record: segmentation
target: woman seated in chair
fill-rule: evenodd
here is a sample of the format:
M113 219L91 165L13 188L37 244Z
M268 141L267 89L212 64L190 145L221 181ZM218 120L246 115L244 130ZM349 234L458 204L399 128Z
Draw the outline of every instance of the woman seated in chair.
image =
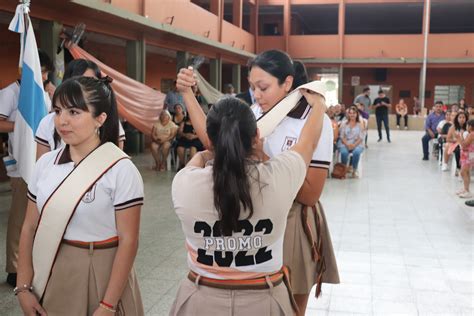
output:
M178 103L174 105L174 111L175 111L172 117L172 121L178 126L183 122L186 116L183 105Z
M171 145L177 133L178 127L172 122L170 113L166 110L163 110L160 114L159 121L153 125L152 129L151 138L152 138L151 149L152 155L155 161L155 165L154 170L161 171L165 171L167 159L170 152Z
M195 131L189 116L186 116L179 126L177 144L177 153L179 161L179 166L178 170L182 169L186 164L185 157L185 153L188 148L189 150L189 154L187 158L188 162L198 151L203 151L204 149L203 145L199 139Z
M360 119L358 110L355 106L351 106L347 112L347 121L343 122L340 127L340 141L338 149L341 154L341 161L344 165L348 163L349 154L352 153L352 159L351 163L352 171L352 177L357 179L358 175L357 169L360 156L364 149L363 141L365 137L365 129L361 119Z

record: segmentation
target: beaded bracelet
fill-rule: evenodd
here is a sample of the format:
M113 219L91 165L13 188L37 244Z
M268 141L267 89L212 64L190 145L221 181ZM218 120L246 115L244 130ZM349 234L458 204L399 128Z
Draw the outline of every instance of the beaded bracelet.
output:
M31 286L29 286L25 284L21 287L15 287L13 290L13 292L15 296L22 292L27 292L25 291L31 292L33 291L33 287Z

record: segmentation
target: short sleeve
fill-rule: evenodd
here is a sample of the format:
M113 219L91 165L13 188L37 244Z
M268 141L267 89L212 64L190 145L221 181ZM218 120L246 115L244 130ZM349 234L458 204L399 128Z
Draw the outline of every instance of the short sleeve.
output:
M296 196L303 183L306 176L307 167L301 155L295 151L292 150L288 150L277 155L273 158L269 160L274 181L278 184L278 188L282 190L282 194L290 193L292 197Z
M18 105L13 103L15 103L17 99L15 96L15 91L13 90L11 85L1 90L0 91L0 118L7 119L14 111L17 106Z
M332 160L333 154L333 150L334 134L330 118L325 114L324 116L322 132L317 146L315 151L314 151L312 159L309 166L311 168L319 168L328 170ZM342 134L342 127L341 132Z
M122 210L139 205L143 205L144 201L144 187L142 177L137 169L130 159L123 159L116 164L113 168L116 175L114 184L115 188L113 196L113 204L116 211Z
M35 136L35 141L39 144L43 145L44 146L50 147L50 141L53 136L54 131L54 127L52 128L51 124L55 124L53 122L53 116L56 114L52 113L44 117L40 122L37 129Z
M118 141L125 141L126 138L124 129L121 122L120 121L119 119L119 137Z
M31 177L28 184L27 197L32 202L36 203L36 199L38 190L38 181L41 177L41 173L45 168L46 160L50 159L48 154L46 154L41 157L35 164Z

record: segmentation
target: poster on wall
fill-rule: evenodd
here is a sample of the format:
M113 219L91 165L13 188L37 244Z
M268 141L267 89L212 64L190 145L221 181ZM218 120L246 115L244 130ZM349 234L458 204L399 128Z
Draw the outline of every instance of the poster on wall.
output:
M352 76L351 79L351 85L354 86L359 86L360 84L360 77L358 76Z

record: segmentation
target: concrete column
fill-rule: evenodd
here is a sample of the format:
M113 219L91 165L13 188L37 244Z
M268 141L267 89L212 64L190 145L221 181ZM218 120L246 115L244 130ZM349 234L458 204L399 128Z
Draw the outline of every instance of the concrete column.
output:
M340 64L338 71L338 101L341 102L342 102L343 98L343 64Z
M285 0L284 6L283 19L283 25L284 31L283 29L285 51L289 53L289 45L290 27L291 7L290 0Z
M232 83L235 89L236 93L240 93L241 91L241 65L239 64L235 64L232 68Z
M423 61L421 74L420 79L420 92L419 99L421 102L421 108L423 112L425 105L425 101L426 79L427 64L428 52L428 37L430 30L430 10L431 12L430 0L426 0L424 4L423 27L424 42L423 49Z
M259 17L258 19L259 13L259 2L260 1L256 0L254 8L252 11L251 16L251 33L253 33L255 38L255 49L256 53L259 53Z
M342 60L344 57L344 45L345 25L345 5L344 0L340 0L339 6L338 17L338 27L339 47L339 58Z
M243 0L233 0L233 24L238 27L241 28L242 28L242 24L243 6Z
M215 88L220 91L222 90L222 60L219 56L219 58L210 60L210 84Z
M144 40L136 40L134 41L128 40L126 44L126 68L127 76L138 81L143 83L145 82L146 68L146 45Z
M65 65L64 64L64 53L63 49L59 54L57 54L57 49L60 43L59 35L62 31L63 25L54 21L50 21L40 20L40 47L51 59L55 68L55 72L50 75L50 80L56 85L60 84L64 74Z
M210 11L218 17L219 21L218 26L219 24L218 31L218 41L221 42L222 40L222 28L224 12L224 5L223 0L211 0L210 3Z
M131 78L143 83L145 82L146 56L146 44L144 40L128 40L126 43L126 74ZM126 152L131 153L144 152L145 142L144 135L130 126L127 126L126 133L126 141L125 146Z
M181 68L184 68L188 66L189 54L188 52L182 51L177 51L176 58L177 64L176 62L177 68L176 66L177 74Z

